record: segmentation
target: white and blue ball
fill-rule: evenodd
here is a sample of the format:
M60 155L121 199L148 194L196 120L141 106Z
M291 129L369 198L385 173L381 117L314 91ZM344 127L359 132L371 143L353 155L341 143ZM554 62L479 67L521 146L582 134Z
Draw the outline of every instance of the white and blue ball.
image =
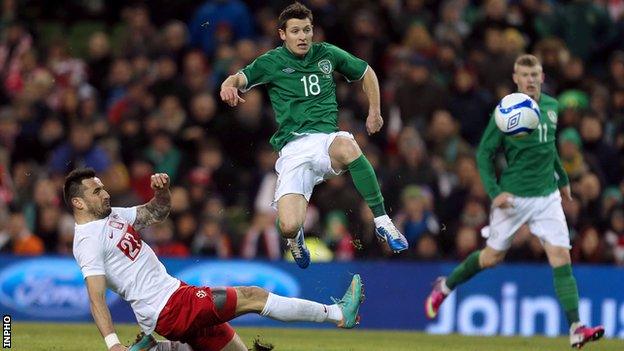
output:
M497 127L506 135L517 137L529 134L538 127L540 120L540 113L538 104L529 96L523 93L512 93L503 98L496 107L494 116Z

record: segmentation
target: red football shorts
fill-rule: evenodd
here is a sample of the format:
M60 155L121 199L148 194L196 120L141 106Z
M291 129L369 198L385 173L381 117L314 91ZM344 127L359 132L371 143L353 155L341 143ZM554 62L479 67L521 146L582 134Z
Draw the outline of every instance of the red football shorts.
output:
M169 340L180 341L188 344L195 350L218 351L227 345L235 335L235 331L227 322L234 318L237 301L236 289L230 287L224 288L197 287L188 285L182 282L180 286L169 299L159 316L155 331ZM225 301L219 301L215 304L214 296L223 296L225 292ZM221 293L212 294L220 289Z

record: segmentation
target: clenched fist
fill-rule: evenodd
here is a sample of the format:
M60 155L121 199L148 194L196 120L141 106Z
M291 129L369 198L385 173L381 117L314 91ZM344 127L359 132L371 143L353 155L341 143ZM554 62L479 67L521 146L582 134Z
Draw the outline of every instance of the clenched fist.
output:
M163 173L156 173L151 176L151 181L150 185L153 190L165 190L169 189L170 181L169 182L169 177L167 174Z

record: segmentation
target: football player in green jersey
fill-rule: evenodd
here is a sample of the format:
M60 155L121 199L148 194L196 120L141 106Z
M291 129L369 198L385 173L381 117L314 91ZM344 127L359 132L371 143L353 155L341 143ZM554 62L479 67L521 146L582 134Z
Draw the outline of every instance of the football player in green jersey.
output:
M537 130L525 137L506 136L496 127L493 115L481 139L477 154L477 164L484 187L492 199L490 223L481 232L488 239L484 249L474 252L446 277L439 277L425 303L427 317L435 318L444 299L454 289L484 269L495 266L502 261L518 228L525 223L541 241L553 270L555 292L564 310L570 326L570 342L573 347L581 348L586 342L599 339L604 333L604 327L586 327L580 323L578 307L579 298L576 281L571 268L569 233L561 203L563 194L565 201L572 201L568 177L562 166L555 144L558 105L557 100L541 92L544 76L540 61L534 55L521 55L515 61L513 79L519 92L527 94L540 105L540 122ZM494 156L501 145L508 165L497 181L495 171Z
M322 42L313 42L313 16L310 10L296 1L283 10L279 17L279 35L284 44L260 56L239 72L230 76L222 83L220 95L222 100L233 107L245 101L238 95L238 90L244 92L257 85L266 86L279 128L270 141L275 150L280 152L276 165L278 179L274 199L278 214L278 229L285 238L296 262L302 268L307 268L311 259L303 238L303 227L308 203L315 185L328 178L348 170L357 189L374 213L376 233L380 239L387 242L393 251L398 252L409 248L406 239L395 227L386 213L382 196L375 172L350 133L338 130L337 122L338 110L333 72L341 73L349 81L363 80L363 87L369 102L369 111L365 126L370 134L378 132L383 124L380 109L380 93L378 81L374 71L366 62L331 44Z

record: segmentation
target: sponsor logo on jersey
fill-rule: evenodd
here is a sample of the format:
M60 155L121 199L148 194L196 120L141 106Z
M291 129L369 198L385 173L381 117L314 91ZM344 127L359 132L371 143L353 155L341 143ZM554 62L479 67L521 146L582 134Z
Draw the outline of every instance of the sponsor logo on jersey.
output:
M318 66L322 73L326 74L330 74L332 72L333 68L331 63L328 59L324 59L318 62Z
M112 221L109 221L109 226L110 226L114 228L119 230L123 229L124 225L123 223L114 221L110 220Z
M199 298L203 298L207 296L207 293L203 290L199 290L196 292L196 296Z
M89 299L81 271L75 261L65 258L35 258L8 265L0 271L0 305L6 313L20 313L37 318L61 318L66 319L90 316ZM111 306L120 298L109 290L106 295L107 304Z
M551 122L555 124L557 123L558 117L556 112L552 110L549 110L547 113L547 115Z
M287 73L285 74L290 74L296 71L292 68L288 67L283 69L282 68L282 72Z

